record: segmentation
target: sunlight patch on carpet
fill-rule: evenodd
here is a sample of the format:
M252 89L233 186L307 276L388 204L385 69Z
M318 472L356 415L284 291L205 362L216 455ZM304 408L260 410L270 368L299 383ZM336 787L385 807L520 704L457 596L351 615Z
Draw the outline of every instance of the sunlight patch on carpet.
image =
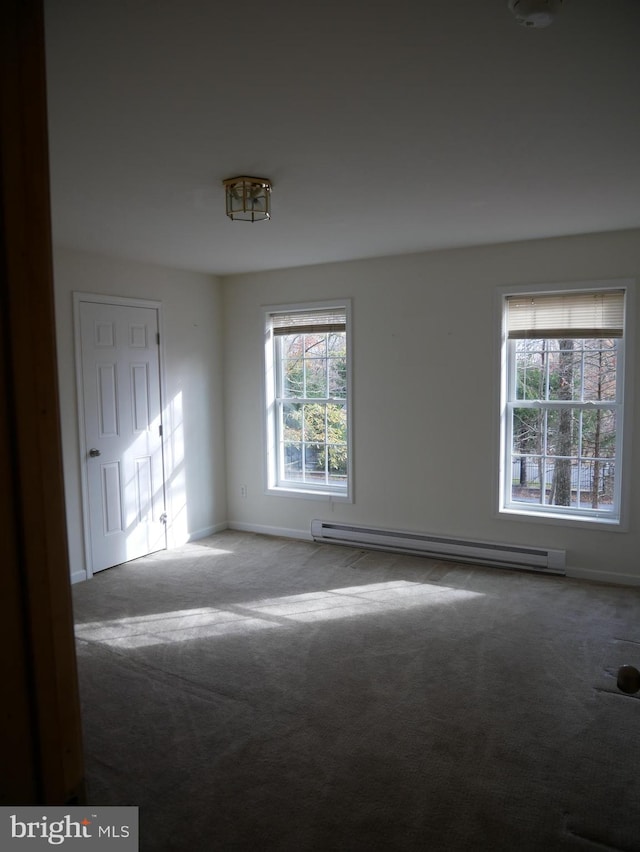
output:
M76 625L76 637L87 642L97 642L113 647L131 649L253 632L258 630L288 627L296 624L327 621L422 607L446 605L482 597L481 593L428 584L400 580L389 582L319 591L229 605L224 608L208 607L173 611Z

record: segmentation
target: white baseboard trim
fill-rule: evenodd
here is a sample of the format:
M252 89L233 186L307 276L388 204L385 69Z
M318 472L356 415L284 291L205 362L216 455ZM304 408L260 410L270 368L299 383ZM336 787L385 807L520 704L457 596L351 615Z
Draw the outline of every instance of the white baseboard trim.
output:
M87 575L86 571L82 570L71 572L70 581L72 585L77 583L87 581Z
M227 525L229 529L278 537L290 538L307 541L313 541L310 531L308 532L300 530L291 529L262 525L250 524L241 522L229 521Z
M613 572L567 567L566 574L567 578L611 584L621 586L632 586L636 587L640 586L640 576L634 576L617 572Z
M226 521L218 524L205 528L189 534L187 541L190 543L223 531L229 527Z

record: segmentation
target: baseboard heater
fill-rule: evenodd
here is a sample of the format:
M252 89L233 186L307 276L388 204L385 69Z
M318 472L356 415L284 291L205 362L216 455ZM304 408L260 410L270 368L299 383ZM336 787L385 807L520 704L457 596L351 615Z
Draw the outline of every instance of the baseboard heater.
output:
M311 524L311 533L314 540L318 542L426 556L431 558L498 567L522 569L565 575L565 551L437 536L408 532L358 526L314 520Z

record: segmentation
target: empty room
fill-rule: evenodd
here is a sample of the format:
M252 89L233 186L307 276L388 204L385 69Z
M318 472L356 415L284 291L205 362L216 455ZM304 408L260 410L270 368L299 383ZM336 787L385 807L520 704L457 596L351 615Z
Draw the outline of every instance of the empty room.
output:
M44 0L43 17L55 353L67 592L72 604L83 757L82 799L92 806L138 806L141 850L640 850L640 626L640 397L637 393L640 253L640 4L635 0L459 0L366 5L356 0L311 5L154 0Z

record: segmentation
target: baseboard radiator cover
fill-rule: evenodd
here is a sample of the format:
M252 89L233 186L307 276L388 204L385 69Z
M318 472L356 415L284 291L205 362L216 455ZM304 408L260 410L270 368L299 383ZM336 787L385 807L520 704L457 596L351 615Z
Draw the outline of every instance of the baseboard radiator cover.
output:
M479 541L409 532L367 527L317 520L311 520L311 536L318 543L328 543L423 556L437 559L565 575L566 552L562 550Z

